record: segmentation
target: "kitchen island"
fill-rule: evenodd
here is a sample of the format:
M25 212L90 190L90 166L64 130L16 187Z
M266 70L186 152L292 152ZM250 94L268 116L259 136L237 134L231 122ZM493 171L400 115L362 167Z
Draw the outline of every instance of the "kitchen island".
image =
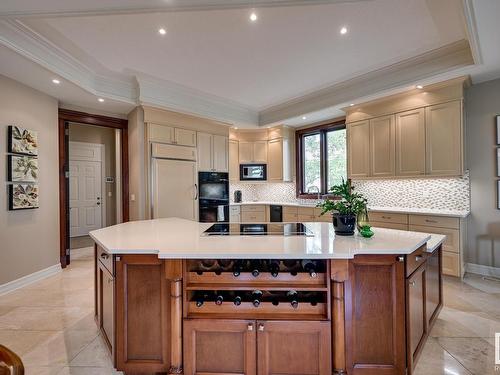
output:
M233 235L208 235L204 233L212 224L170 218L125 223L91 232L95 242L96 320L111 351L115 367L125 373L214 374L403 374L412 372L431 327L442 305L441 248L444 236L377 228L374 238L336 236L330 223L304 223L307 233L291 234L278 223L263 224L270 235L238 235L240 223L227 228Z

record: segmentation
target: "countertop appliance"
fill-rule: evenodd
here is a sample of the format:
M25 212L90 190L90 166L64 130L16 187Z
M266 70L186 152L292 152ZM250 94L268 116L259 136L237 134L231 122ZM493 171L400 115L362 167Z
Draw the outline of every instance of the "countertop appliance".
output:
M242 194L241 190L236 190L234 193L234 203L241 203L242 201Z
M152 143L151 146L151 202L151 214L152 218L158 218L177 217L196 221L198 214L198 192L197 179L196 148L192 147L156 143Z
M301 223L290 223L268 224L263 223L239 224L233 223L235 224L214 224L202 234L206 236L219 235L267 235L290 236L314 236L313 232Z
M267 164L240 164L240 181L263 181L267 180Z
M199 172L198 178L199 186L199 222L229 222L229 182L228 173L224 172Z
M270 205L270 222L282 222L282 206L280 205Z

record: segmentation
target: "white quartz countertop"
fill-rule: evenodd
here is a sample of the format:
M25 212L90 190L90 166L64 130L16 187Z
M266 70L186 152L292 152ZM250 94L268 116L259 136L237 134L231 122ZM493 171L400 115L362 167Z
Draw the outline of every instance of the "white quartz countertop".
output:
M402 213L413 214L428 215L452 217L465 218L470 214L470 211L464 210L450 210L438 209L422 208L400 207L390 207L372 206L368 206L369 211L380 212ZM312 204L295 202L282 202L260 201L245 201L237 203L231 202L230 206L253 205L277 205L286 206L309 207L316 207L316 200L314 200Z
M431 239L431 234L376 228L375 235L371 239L364 238L357 234L353 236L336 236L332 224L315 222L304 223L314 234L314 236L281 236L277 235L259 236L203 236L202 233L213 224L202 223L176 218L160 219L128 222L90 232L90 236L110 254L156 254L162 259L225 258L248 258L263 259L267 258L286 259L312 258L317 259L350 259L359 254L410 254Z

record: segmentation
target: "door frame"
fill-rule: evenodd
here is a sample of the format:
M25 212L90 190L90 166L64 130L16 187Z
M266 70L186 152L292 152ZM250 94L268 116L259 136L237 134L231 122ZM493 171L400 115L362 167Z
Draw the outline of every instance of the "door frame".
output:
M71 144L85 144L98 147L101 155L101 161L98 162L101 164L101 171L100 175L101 181L100 187L101 186L101 228L106 227L106 222L107 210L106 212L107 204L106 181L105 182L106 174L106 160L105 155L106 149L105 144L101 144L88 142L74 141L69 141L69 146L71 149ZM70 157L69 162L72 162L71 158ZM74 162L79 160L73 160Z
M69 122L112 128L121 130L121 160L122 194L122 210L123 222L129 221L129 174L128 151L128 120L76 111L59 108L58 113L58 136L59 140L58 144L59 154L59 208L60 228L59 232L60 242L60 257L61 267L64 268L70 264L69 245L69 182L67 176L69 172L69 132L68 128Z

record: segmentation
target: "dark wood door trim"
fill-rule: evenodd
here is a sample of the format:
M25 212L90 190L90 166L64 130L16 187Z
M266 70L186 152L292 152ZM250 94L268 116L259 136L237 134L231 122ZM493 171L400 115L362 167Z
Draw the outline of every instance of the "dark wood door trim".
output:
M69 200L69 190L66 175L69 166L68 141L66 131L69 122L75 122L83 124L112 128L117 129L121 129L122 183L122 208L123 222L129 221L129 174L128 151L128 120L99 115L92 114L64 109L59 109L58 133L59 143L59 184L60 194L59 198L60 214L60 257L61 265L64 269L70 262L70 256L66 253L66 249L69 249L69 222L68 218Z

